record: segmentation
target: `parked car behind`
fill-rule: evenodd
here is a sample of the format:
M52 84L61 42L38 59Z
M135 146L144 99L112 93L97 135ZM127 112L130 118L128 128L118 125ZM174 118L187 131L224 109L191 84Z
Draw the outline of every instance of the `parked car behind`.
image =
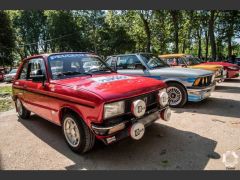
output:
M234 78L239 77L239 73L240 67L238 65L226 62L216 61L212 62L205 62L202 64L208 64L221 65L223 66L225 71L227 72L226 77L227 78Z
M5 69L4 68L0 68L0 81L3 81L4 79Z
M4 75L4 81L7 82L12 82L14 79L16 75L17 71L17 69L12 69L9 73Z
M166 121L170 119L171 112L168 103L168 95L166 92L166 84L162 81L143 77L120 75L107 66L105 62L95 55L87 53L59 53L57 54L46 54L29 57L20 65L19 70L13 84L13 99L16 105L16 110L20 118L27 119L32 112L62 127L63 134L67 143L72 150L81 153L89 151L93 146L96 138L103 141L107 145L129 136L136 140L142 139L146 127L156 120L160 118ZM83 63L87 61L96 67L94 69L88 67L84 68ZM97 69L95 64L99 64Z
M169 102L170 106L175 107L181 107L185 105L187 101L191 101L196 102L201 101L206 98L210 96L211 92L215 89L215 84L214 80L215 76L213 72L205 70L198 69L182 68L175 68L171 67L158 57L152 54L148 53L134 53L136 54L131 54L115 55L110 57L105 61L113 68L118 70L116 71L122 74L145 76L161 80L167 83L168 87L167 90L169 97Z
M211 64L204 64L202 60L196 57L190 56L192 55L182 54L166 54L164 55L160 55L158 56L170 65L170 66L175 67L183 67L188 68L201 69L213 71L215 74L215 80L218 82L223 82L226 77L227 72L224 69L222 65Z

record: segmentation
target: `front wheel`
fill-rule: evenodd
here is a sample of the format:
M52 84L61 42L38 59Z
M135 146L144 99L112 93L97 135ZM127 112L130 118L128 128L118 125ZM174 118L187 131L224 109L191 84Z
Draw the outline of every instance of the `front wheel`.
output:
M28 119L30 117L31 113L31 112L26 109L23 105L20 99L18 98L17 97L15 104L16 102L16 109L19 117L23 119Z
M62 128L65 139L70 148L75 152L80 153L84 153L90 150L94 146L95 142L95 136L85 123L79 118L75 115L70 114L66 114L63 118Z
M169 103L170 107L181 107L185 105L187 101L187 93L185 89L182 85L181 85L177 83L171 82L166 84L168 84L167 92L169 96Z

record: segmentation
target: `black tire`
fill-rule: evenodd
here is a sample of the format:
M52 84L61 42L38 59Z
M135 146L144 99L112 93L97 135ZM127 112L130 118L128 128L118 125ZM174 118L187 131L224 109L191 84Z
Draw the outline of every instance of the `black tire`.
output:
M182 107L186 104L188 96L187 97L187 92L184 86L178 83L174 82L170 82L166 84L168 85L167 91L169 96L169 106L174 108L178 108ZM178 101L180 102L175 103L171 103L171 95L172 97L173 93L169 92L169 89L172 89L170 88L175 88L179 90L180 92L181 100Z
M77 153L82 154L92 149L95 143L95 136L93 133L81 118L80 118L76 115L71 114L69 113L70 114L66 114L63 116L62 125L62 131L66 142L71 149L73 151ZM71 118L76 124L80 135L80 140L77 146L73 146L68 142L67 137L64 130L64 125L67 118Z
M22 119L29 119L29 118L31 114L31 112L24 107L20 99L18 97L15 102L16 106L16 109L18 113L18 116ZM23 110L18 109L20 108Z

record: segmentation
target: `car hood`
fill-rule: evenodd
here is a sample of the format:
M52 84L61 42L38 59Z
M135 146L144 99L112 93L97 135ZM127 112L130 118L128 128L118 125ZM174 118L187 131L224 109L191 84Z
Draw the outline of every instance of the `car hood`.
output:
M115 73L112 74L96 75L91 76L93 77L88 76L71 78L59 80L56 80L55 83L63 86L67 86L75 90L82 91L80 90L89 91L95 94L99 97L99 96L105 100L106 101L113 101L127 98L135 96L153 91L161 88L166 87L165 83L161 81L155 79L143 77L131 76L122 75Z
M150 70L151 74L152 75L159 76L172 77L176 77L180 78L185 77L195 77L204 76L212 74L212 71L203 70L199 69L183 68L165 67L167 68L162 68Z
M198 65L187 66L190 68L195 68L193 69L197 68L195 69L201 69L213 71L215 72L216 71L223 68L223 66L221 65L216 65L210 64L212 65L208 64L204 64L202 63Z
M14 76L17 74L15 73L11 74L5 74L5 77L9 77Z
M217 62L205 62L204 64L218 65L221 65L227 67L234 67L232 66L237 67L238 67L238 65L226 62L221 62L215 61Z

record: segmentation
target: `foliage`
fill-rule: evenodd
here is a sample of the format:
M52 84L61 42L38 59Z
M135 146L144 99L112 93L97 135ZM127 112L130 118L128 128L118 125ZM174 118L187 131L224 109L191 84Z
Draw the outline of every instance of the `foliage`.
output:
M12 26L9 15L4 11L0 11L0 25L1 23L0 30L0 64L1 66L8 65L12 65L13 63L12 59L13 57L13 53L15 45L15 39Z
M240 11L200 10L111 10L106 11L100 10L76 10L68 11L62 10L58 11L54 10L31 10L21 11L1 11L0 23L5 25L0 27L0 32L4 32L0 40L0 50L3 51L3 47L9 47L4 50L9 57L16 57L23 58L33 54L66 51L83 51L94 52L100 55L106 56L114 54L130 52L152 52L160 54L169 53L186 53L207 58L212 57L215 59L223 59L234 54L240 53L239 45L235 38L240 38ZM7 59L5 64L13 64L11 58ZM16 43L16 48L13 47Z

